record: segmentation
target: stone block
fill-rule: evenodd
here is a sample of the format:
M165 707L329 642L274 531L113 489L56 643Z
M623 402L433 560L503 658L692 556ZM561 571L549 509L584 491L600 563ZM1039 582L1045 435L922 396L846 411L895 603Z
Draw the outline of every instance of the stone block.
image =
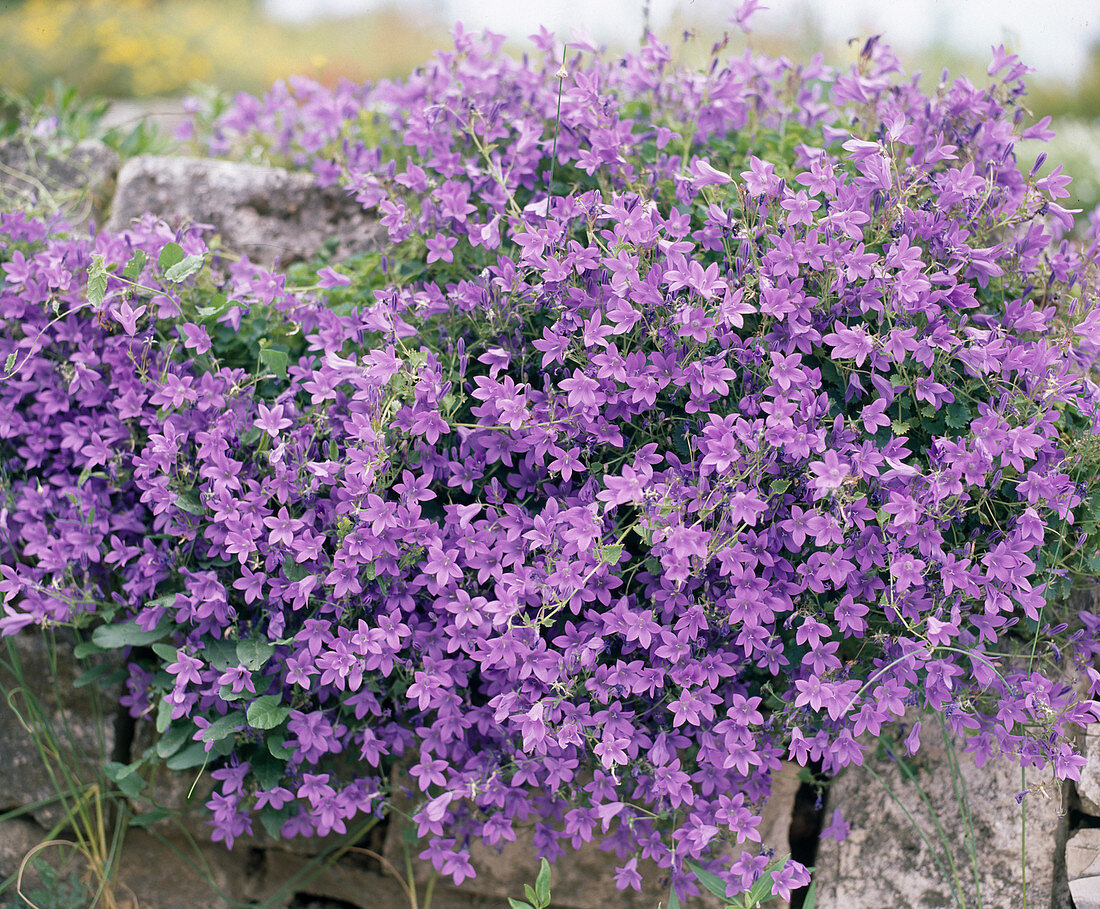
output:
M1077 783L1077 792L1079 796L1081 809L1084 813L1094 816L1100 816L1100 732L1093 731L1083 736L1084 742L1082 753L1086 760L1086 764L1082 769L1080 779Z
M0 686L8 699L0 711L0 739L5 745L0 751L0 811L29 805L56 795L55 777L59 785L65 785L62 765L72 771L83 785L96 782L98 769L113 754L120 685L90 684L76 687L82 670L74 657L72 643L59 634L51 646L41 631L28 630L5 640L12 650L8 653L0 643ZM33 817L47 829L61 818L60 807L56 805L36 809ZM28 724L48 743L52 739L57 754L41 753ZM35 704L40 705L41 713L35 721Z
M965 846L965 821L953 786L942 731L935 718L924 717L918 753L908 760L928 801L923 800L915 785L904 778L896 763L867 752L864 767L848 767L832 782L827 813L839 807L852 827L844 842L822 839L816 860L817 909L915 909L954 905L951 860L967 905L976 904L974 866ZM977 879L984 906L1023 906L1021 875L1021 805L1015 798L1022 788L1019 765L995 759L979 769L955 740L976 846ZM1064 874L1056 866L1062 864L1068 827L1062 789L1049 786L1049 772L1028 771L1026 778L1026 858L1027 906L1063 905ZM868 770L874 770L899 800L895 801ZM947 839L946 848L937 830L937 820ZM906 809L924 836L906 816Z
M1066 847L1066 857L1067 875L1070 881L1080 878L1094 876L1100 876L1100 828L1084 828L1076 831L1068 840Z
M331 237L338 241L337 258L373 249L378 228L357 202L337 187L318 188L313 175L272 167L191 157L146 155L133 158L121 168L107 228L118 231L149 211L175 227L184 224L211 225L220 236L225 250L248 255L252 260L269 266L277 260L282 265L314 256Z

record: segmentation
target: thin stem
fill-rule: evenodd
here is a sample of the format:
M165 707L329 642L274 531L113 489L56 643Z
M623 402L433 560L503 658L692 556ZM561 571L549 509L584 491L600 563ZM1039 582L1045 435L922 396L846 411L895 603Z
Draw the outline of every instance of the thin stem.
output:
M546 188L547 202L547 215L549 215L549 199L552 194L554 173L556 162L556 151L560 126L561 103L563 83L564 78L567 74L565 67L568 46L566 43L563 47L562 64L557 73L559 83L557 101L557 110L555 118L555 126L548 183Z

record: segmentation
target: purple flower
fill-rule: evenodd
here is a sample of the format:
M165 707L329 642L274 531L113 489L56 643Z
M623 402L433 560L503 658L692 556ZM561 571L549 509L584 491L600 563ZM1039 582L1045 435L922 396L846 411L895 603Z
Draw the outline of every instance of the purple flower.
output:
M458 241L457 237L449 237L441 235L436 235L435 237L429 238L425 241L428 247L427 262L429 264L438 261L453 262L453 250Z
M143 315L146 310L146 306L142 305L135 308L131 307L128 302L124 300L115 307L115 315L127 335L133 336L137 332L136 324L137 320Z
M905 739L904 744L905 750L907 755L911 756L916 753L920 746L920 741L921 721L916 721L911 730Z
M850 466L842 462L835 451L830 450L825 453L823 460L811 462L809 466L814 478L809 485L817 492L819 497L839 488L850 473Z
M212 343L205 327L191 323L183 323L180 328L184 335L184 345L186 349L194 350L197 355L203 355L211 351Z
M642 879L640 874L637 870L638 859L636 857L629 859L623 866L615 868L615 880L617 889L622 890L631 889L640 892Z
M347 286L351 284L351 278L336 271L329 266L325 266L317 272L319 279L318 286L322 289L332 289L336 287Z

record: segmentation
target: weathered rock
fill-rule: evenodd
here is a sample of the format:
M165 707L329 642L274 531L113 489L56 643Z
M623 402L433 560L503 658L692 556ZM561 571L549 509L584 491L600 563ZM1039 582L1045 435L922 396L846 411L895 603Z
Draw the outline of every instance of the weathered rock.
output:
M249 900L257 885L256 861L248 862L248 855L235 855L215 846L200 846L197 855L193 846L181 840L163 839L143 830L132 828L127 831L116 877L115 892L119 899L132 898L141 909L192 909L201 905L205 909L228 909L232 902ZM206 868L206 875L199 872L196 866Z
M1092 876L1070 881L1070 889L1074 902L1075 909L1100 909L1100 876Z
M921 748L909 761L929 804L924 803L914 783L906 781L894 762L867 754L864 767L848 767L833 781L828 807L842 810L852 829L843 843L822 839L816 860L817 909L916 909L954 905L950 865L936 823L943 829L966 905L975 904L974 868L966 848L964 816L954 790L941 729L934 719L925 718L920 736ZM1021 861L1021 807L1014 798L1021 788L1020 767L1006 761L991 761L979 770L955 741L961 777L965 787L977 855L976 868L984 906L1022 906ZM1042 907L1064 905L1056 865L1063 859L1068 822L1062 808L1062 790L1049 788L1049 775L1027 771L1026 820L1027 904ZM907 818L905 811L867 769L878 774L923 831L924 838Z
M248 255L252 260L271 265L276 259L283 265L313 256L330 239L337 240L337 258L372 249L377 228L355 200L336 187L318 188L312 175L276 168L224 161L174 156L139 156L128 161L121 170L107 228L119 230L149 211L175 226L184 223L211 225L221 237L224 249Z
M119 154L101 142L94 140L84 140L73 146L53 144L47 139L30 138L0 142L0 207L6 209L30 209L47 216L59 214L71 222L101 221L111 197L120 163Z
M75 686L82 670L73 656L72 643L58 635L53 652L41 632L27 631L8 639L14 651L13 667L0 663L0 686L9 699L0 710L0 776L0 811L28 805L57 795L56 781L65 786L65 767L84 784L96 783L98 769L112 756L115 740L115 716L121 687L116 683ZM36 809L33 817L47 829L63 816L59 804ZM57 747L58 753L46 752L46 761L24 723L36 731L48 748Z
M1082 811L1093 816L1100 816L1100 731L1094 731L1084 736L1084 743L1082 753L1086 760L1086 764L1081 773L1081 777L1077 784L1077 791L1080 798L1080 806Z
M1070 881L1080 878L1094 876L1100 876L1100 828L1084 828L1076 831L1069 839L1066 845L1066 858L1067 874Z
M21 865L28 854L46 838L47 831L28 817L23 816L0 822L0 881L17 874Z

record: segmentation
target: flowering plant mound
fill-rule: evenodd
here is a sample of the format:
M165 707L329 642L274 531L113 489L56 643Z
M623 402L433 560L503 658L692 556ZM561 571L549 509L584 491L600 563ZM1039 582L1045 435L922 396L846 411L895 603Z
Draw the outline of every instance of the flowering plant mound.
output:
M228 845L259 822L282 837L343 832L356 816L384 812L401 768L416 787L413 820L429 860L458 883L472 875L469 842L506 843L528 824L544 857L596 839L618 854L618 885L637 888L641 856L667 869L680 896L697 892L689 861L714 872L732 895L757 887L785 896L809 876L752 848L771 774L785 758L832 773L853 763L912 706L940 711L979 763L997 755L1074 779L1084 762L1069 742L1074 724L1094 723L1098 617L1066 609L1069 582L1100 567L1093 553L1100 507L1097 389L1088 371L1100 346L1096 233L1073 245L1062 174L1039 179L1016 168L1016 143L1050 136L1044 124L1024 126L1022 65L998 49L984 89L959 78L927 96L874 41L849 72L746 55L698 72L675 68L658 41L619 61L577 44L566 58L545 32L522 62L501 55L499 38L457 32L455 45L405 82L329 89L298 79L259 100L242 97L213 125L213 151L276 154L347 186L389 231L383 253L279 275L208 249L198 229L175 234L151 217L120 233L81 237L21 215L2 215L0 455L4 472L3 631L59 622L93 630L85 649L128 649L130 711L154 718L160 738L147 755L178 769L213 766L212 824Z

